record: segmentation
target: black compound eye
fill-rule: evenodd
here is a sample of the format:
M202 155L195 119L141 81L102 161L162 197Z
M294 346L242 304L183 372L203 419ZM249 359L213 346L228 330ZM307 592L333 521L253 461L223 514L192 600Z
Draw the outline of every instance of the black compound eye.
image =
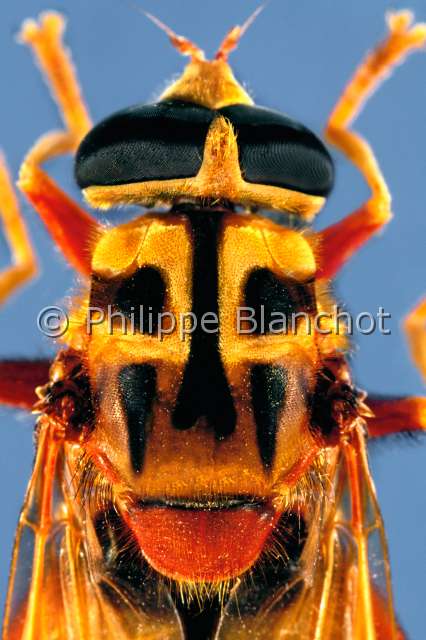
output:
M315 301L312 283L303 284L288 280L286 281L280 279L272 272L264 267L252 271L247 279L244 290L244 300L246 306L253 310L256 323L255 334L268 333L271 323L277 322L276 330L281 318L285 316L287 327L291 327L293 315L300 312L313 313L315 308Z
M156 331L158 324L158 314L163 311L166 292L166 286L162 276L157 269L147 266L141 268L133 275L121 283L115 293L114 300L114 308L130 318L134 317L134 322L135 330L139 330L145 333ZM142 307L143 313L139 312Z
M174 101L166 101L149 105L138 105L117 113L98 124L86 137L81 144L77 154L75 170L76 178L79 187L115 185L157 180L165 180L192 177L197 174L201 166L205 141L209 127L215 116L215 112L204 107L189 103Z
M263 108L243 105L235 105L221 109L221 114L230 120L237 133L241 171L247 182L274 186L291 189L311 195L326 196L332 189L334 178L334 167L331 157L322 142L308 129L301 124L278 112Z

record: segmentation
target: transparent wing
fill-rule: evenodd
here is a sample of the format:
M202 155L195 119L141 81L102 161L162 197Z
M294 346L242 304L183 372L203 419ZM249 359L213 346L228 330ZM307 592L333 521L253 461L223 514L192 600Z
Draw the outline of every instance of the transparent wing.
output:
M336 526L351 542L354 552L352 578L353 601L351 608L351 619L352 637L356 639L395 639L404 638L396 622L392 595L390 566L384 527L368 462L365 431L363 423L359 421L351 432L342 446L342 465L340 481L341 497L336 517Z
M19 522L13 556L3 635L5 640L106 640L125 639L181 640L182 632L175 610L166 593L159 596L156 610L149 615L135 608L117 586L107 580L97 582L89 571L83 529L73 509L75 500L66 481L66 457L62 440L57 437L55 425L45 418L40 421L36 460Z
M392 599L389 563L383 524L367 460L365 436L361 422L353 428L340 448L333 471L329 468L333 493L323 492L323 505L318 501L317 512L311 522L311 526L299 568L290 581L270 591L264 590L256 602L241 590L241 586L235 589L225 611L217 638L221 640L236 640L248 637L256 639L317 640L401 640L404 636L396 623Z

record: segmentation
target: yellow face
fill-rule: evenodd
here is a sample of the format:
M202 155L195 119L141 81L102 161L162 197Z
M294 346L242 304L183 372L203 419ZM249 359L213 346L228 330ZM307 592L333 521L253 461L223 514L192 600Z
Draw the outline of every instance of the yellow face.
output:
M95 460L100 458L113 479L115 496L148 561L161 572L178 579L221 581L242 573L256 560L282 511L293 506L306 472L314 465L320 447L311 430L309 400L313 392L320 361L316 336L305 320L316 312L315 257L308 240L300 233L256 216L186 207L173 214L146 216L106 232L94 250L91 300L93 323L87 349L88 370L96 409L96 425L86 447ZM204 526L214 533L207 540L200 533ZM234 548L231 559L223 558L230 543ZM251 543L247 545L245 532L249 527ZM295 313L305 314L298 323L293 317ZM139 317L139 305L144 307L144 318ZM99 324L101 309L106 317ZM195 561L188 564L188 553ZM123 333L123 316L127 332Z

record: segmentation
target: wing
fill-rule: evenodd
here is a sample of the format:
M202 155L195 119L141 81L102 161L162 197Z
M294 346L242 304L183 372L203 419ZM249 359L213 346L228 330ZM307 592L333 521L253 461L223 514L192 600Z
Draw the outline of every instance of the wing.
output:
M107 579L97 581L89 567L86 541L83 533L84 529L74 509L75 496L66 478L67 464L66 451L63 441L58 435L58 427L44 416L39 420L37 456L19 522L13 556L3 635L4 640L111 640L119 639L182 640L181 628L173 606L166 593L159 597L156 610L149 613L135 607L117 585Z
M366 640L398 640L403 637L396 624L392 604L389 566L382 522L367 462L365 437L360 424L350 433L333 460L329 461L329 490L323 490L311 501L314 511L299 566L291 568L284 579L264 583L260 590L248 580L236 584L223 612L216 638L237 640L249 636L255 639L284 637L290 640ZM44 416L39 422L37 456L19 524L13 559L4 630L4 640L111 640L117 638L125 640L183 640L181 625L167 590L157 591L155 606L136 606L117 582L105 572L96 575L89 561L87 529L79 519L74 492L67 477L67 453L54 423Z
M236 589L225 611L218 637L222 640L236 640L251 637L255 639L318 640L403 640L404 636L397 624L393 608L389 564L383 524L367 460L364 428L361 422L349 431L336 454L335 464L330 466L328 480L333 491L322 493L322 502L316 495L317 511L311 521L311 526L298 570L287 584L279 586L271 592L264 591L260 602L254 607L241 591L241 587Z
M336 610L347 637L357 640L396 640L404 637L397 624L394 611L391 584L390 566L383 523L371 475L368 464L364 423L359 419L342 439L341 450L341 461L337 476L337 507L330 538L330 549L325 582L330 582L330 589L325 589L322 604L324 611L322 627L325 634L317 636L326 638L327 617L330 611ZM339 548L345 550L344 570L337 569L332 561L332 554ZM345 597L340 605L334 586L344 575Z

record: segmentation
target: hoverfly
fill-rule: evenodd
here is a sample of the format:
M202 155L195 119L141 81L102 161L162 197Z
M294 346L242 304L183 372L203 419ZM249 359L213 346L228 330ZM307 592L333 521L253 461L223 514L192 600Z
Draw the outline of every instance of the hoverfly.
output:
M33 49L63 116L66 130L41 137L24 160L18 184L43 220L61 252L86 281L83 293L71 306L69 324L54 362L1 362L0 401L36 411L36 458L17 532L4 625L5 639L72 639L291 638L298 640L403 638L394 614L385 535L366 454L367 440L402 431L426 429L424 398L372 399L353 385L346 357L349 342L333 325L330 283L346 260L390 219L390 195L370 146L349 128L368 96L393 66L426 43L426 25L413 25L411 13L392 13L387 37L361 64L337 104L326 127L326 138L356 165L372 190L370 200L342 221L316 234L309 225L325 203L334 179L333 161L323 143L308 128L284 115L256 105L234 76L227 59L253 18L228 33L212 61L196 45L153 18L180 52L191 58L181 77L153 104L129 107L92 127L62 35L63 17L52 12L24 24L20 37ZM15 263L0 275L0 299L4 300L36 273L36 261L5 163L0 164L0 212ZM136 205L149 208L141 216L118 226L102 225L68 197L43 169L45 161L68 152L76 155L75 176L90 206L104 210L117 206ZM425 301L409 315L405 325L415 361L426 376ZM273 314L296 315L328 318L327 331L298 322L288 332L272 332ZM238 328L234 319L241 308L253 311ZM263 214L267 210L282 213L281 224ZM152 311L151 319L133 313L140 307ZM131 319L133 332L123 331L122 318ZM196 324L207 316L217 327ZM102 318L87 322L94 308ZM103 320L107 308L114 317L109 324Z

